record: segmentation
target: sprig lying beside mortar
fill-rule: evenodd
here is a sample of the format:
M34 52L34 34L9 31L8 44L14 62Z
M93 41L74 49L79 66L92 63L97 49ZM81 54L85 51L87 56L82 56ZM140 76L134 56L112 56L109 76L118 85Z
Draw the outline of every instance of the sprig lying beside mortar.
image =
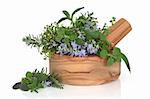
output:
M16 83L13 87L13 89L20 89L24 91L29 91L33 92L33 91L38 93L38 89L48 87L54 87L58 88L63 89L63 86L58 79L57 74L51 73L53 74L48 73L50 74L47 74L47 68L45 72L43 67L41 71L37 71L37 68L36 70L32 72L28 71L26 74L26 76L22 78L21 82Z

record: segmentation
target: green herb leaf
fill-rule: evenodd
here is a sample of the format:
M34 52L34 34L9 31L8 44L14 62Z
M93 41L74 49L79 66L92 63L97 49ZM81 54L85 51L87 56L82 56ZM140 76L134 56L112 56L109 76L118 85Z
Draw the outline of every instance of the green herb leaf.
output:
M88 40L92 40L93 39L90 33L88 32L84 32L86 33L86 37Z
M101 34L99 31L95 31L91 33L90 32L91 37L95 39L99 38Z
M121 50L119 48L115 47L112 52L112 54L115 59L115 61L121 62Z
M107 61L107 65L110 66L115 62L114 58L110 57L109 57Z
M103 31L103 33L106 37L107 36L110 34L110 30L105 28Z
M43 88L45 87L41 84L43 83L38 83L37 86L39 88Z
M26 77L24 79L23 77L21 83L27 84L31 83L31 79L30 81L31 77L30 79Z
M103 58L107 58L108 52L107 50L103 50L100 52L100 56Z
M122 53L121 52L121 57L125 63L129 71L130 73L131 71L131 70L129 62L127 57Z
M113 50L113 55L117 56L121 54L121 50L119 48L115 47Z
M100 40L105 41L107 40L105 35L100 35Z
M84 44L84 40L80 39L82 38L77 38L76 41L77 44L82 45Z
M63 11L63 12L66 16L69 20L70 19L70 15L68 11L64 10Z
M48 80L52 81L52 87L54 87L58 88L63 89L63 86L58 79L58 75L54 73L52 73L48 78Z
M38 81L39 80L35 77L34 77L31 79L33 84L36 85Z
M70 42L69 38L66 38L62 40L65 42L63 43L68 44Z
M57 23L58 24L63 21L69 18L66 17L64 17L60 19Z
M25 76L30 78L34 75L32 73L28 71L26 74L27 75Z
M73 12L71 16L71 20L73 18L74 14L78 12L79 11L85 7L80 7L82 8L78 8L74 11Z
M61 42L62 38L63 40L64 34L63 32L59 32L59 34L58 32L55 38L55 41L60 42Z
M102 44L101 47L103 49L109 51L109 47L108 49L109 46L105 44Z
M70 33L69 39L72 41L76 39L77 39L77 34L75 33Z

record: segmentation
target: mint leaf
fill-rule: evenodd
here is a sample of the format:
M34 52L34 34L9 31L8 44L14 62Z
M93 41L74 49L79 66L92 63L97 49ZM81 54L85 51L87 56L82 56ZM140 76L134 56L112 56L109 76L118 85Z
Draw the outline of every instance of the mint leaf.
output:
M93 37L91 38L98 39L96 38L100 37L101 33L99 31L95 31L89 34Z
M82 45L84 44L84 40L83 40L79 38L77 38L76 41L77 44Z
M88 40L92 40L92 38L91 33L90 33L86 31L85 34L86 32L86 37Z
M107 58L108 51L107 50L103 50L100 52L100 56L103 58Z
M68 44L70 42L69 38L66 38L63 40L65 44Z
M108 47L110 46L104 44L100 47L103 47L101 48L108 51Z
M107 40L105 35L100 35L100 40L105 41Z
M72 42L73 40L77 39L77 34L75 33L71 33L69 37L69 38Z
M119 48L115 47L112 52L112 54L115 59L115 61L121 62L121 50Z
M113 55L117 56L121 54L121 50L119 48L115 47L113 50Z
M110 57L109 57L107 61L107 65L110 66L115 62L114 58Z

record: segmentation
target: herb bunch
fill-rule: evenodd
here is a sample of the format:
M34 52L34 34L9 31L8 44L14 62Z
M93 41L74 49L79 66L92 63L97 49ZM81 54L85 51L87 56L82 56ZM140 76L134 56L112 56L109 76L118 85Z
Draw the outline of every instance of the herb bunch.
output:
M37 68L36 70L32 72L28 71L26 74L26 76L22 78L21 82L16 83L13 87L13 89L20 89L24 91L25 91L37 92L38 94L38 90L41 88L50 87L50 86L58 88L63 89L63 86L59 80L57 74L51 73L53 74L48 73L50 74L47 74L47 68L45 72L43 67L41 71L37 71Z
M102 28L98 27L97 22L98 24L97 18L93 17L93 11L92 13L86 12L88 13L80 13L82 14L78 17L74 17L76 16L74 15L85 7L80 7L82 8L78 8L71 13L65 10L62 11L64 15L58 22L55 22L50 25L48 25L45 27L43 28L45 29L44 32L39 35L40 36L29 35L23 38L23 41L29 46L38 48L39 52L43 55L44 53L45 58L49 58L53 55L57 53L61 55L68 55L76 57L82 57L92 55L97 55L103 58L107 59L107 64L110 65L111 65L116 62L120 62L122 58L124 60L130 72L130 68L128 60L126 56L122 53L120 49L116 47L112 49L110 49L110 43L107 39L107 37L110 32L108 28L110 27L105 23L103 27ZM69 26L65 26L61 24L65 20L70 22L70 24ZM116 18L115 17L111 17L113 18L109 22L113 25L115 22Z

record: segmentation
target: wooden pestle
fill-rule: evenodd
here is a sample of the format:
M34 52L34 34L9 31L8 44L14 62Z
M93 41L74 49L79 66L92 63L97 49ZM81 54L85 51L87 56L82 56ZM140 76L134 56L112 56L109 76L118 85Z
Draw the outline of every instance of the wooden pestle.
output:
M115 47L115 45L129 33L132 29L132 28L128 21L123 18L122 18L113 25L109 28L110 33L107 37L107 39L111 44L111 48Z

